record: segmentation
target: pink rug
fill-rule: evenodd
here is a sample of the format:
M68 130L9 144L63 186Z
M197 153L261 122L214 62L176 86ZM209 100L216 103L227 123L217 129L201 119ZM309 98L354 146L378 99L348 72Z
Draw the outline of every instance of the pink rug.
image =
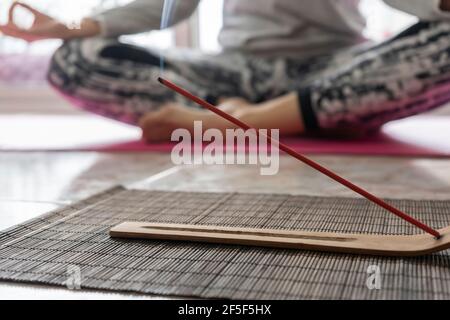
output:
M171 152L174 143L153 144L149 145L144 143L140 139L140 130L136 128L94 116L64 116L30 115L2 115L0 119L0 151L91 151L114 152ZM309 154L360 155L409 156L438 157L450 157L450 116L419 116L405 120L394 122L385 126L379 135L362 140L350 141L325 139L301 138L282 138L281 140L299 152Z

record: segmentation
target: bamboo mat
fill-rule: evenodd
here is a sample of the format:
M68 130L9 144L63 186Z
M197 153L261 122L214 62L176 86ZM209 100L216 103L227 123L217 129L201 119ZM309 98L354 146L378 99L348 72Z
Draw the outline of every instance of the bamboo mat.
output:
M402 221L363 199L311 197L283 195L221 193L194 193L130 190L118 187L71 206L50 213L0 233L0 279L55 285L66 285L69 267L77 266L81 272L81 288L205 298L261 299L450 299L450 251L420 258L388 258L299 251L174 242L120 240L108 238L108 229L124 221L138 221L221 225L230 226L288 229L316 231L393 234L409 234L418 232ZM450 201L427 201L391 200L392 203L434 227L450 225ZM366 285L368 268L376 264L381 270L381 290L369 290Z

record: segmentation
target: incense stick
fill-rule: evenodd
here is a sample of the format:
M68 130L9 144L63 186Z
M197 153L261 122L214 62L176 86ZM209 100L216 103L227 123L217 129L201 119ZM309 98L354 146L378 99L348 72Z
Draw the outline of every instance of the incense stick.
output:
M279 149L283 151L302 162L332 179L364 197L370 201L394 214L402 219L439 239L441 236L439 232L429 226L407 214L353 183L303 155L298 153L284 144L274 139L268 134L267 136L255 130L255 134L259 137L261 136L269 139L273 142L279 145ZM189 92L169 81L159 77L158 81L162 84L170 89L175 91L192 101L209 110L245 130L255 129L250 126Z

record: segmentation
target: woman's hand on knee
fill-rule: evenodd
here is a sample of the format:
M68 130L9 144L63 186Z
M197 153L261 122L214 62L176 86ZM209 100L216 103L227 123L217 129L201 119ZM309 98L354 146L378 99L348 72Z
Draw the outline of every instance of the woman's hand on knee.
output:
M41 12L26 4L19 2L14 2L9 9L9 16L7 24L3 25L0 25L0 32L8 36L21 39L30 42L46 39L67 39L94 36L100 34L100 27L98 23L90 19L85 19L78 25L67 25ZM23 8L33 15L33 22L30 28L26 28L20 27L15 20L14 15L16 8Z

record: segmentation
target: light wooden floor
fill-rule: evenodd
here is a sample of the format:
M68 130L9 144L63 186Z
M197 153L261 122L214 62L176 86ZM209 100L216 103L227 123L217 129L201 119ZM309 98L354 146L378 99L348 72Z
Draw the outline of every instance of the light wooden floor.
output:
M118 184L124 184L132 188L168 190L221 192L222 191L285 193L312 195L332 195L355 196L347 190L290 158L282 157L280 172L277 176L260 177L258 168L251 166L219 166L173 167L168 154L111 154L89 153L0 153L0 229L4 229L51 210L71 203ZM381 196L392 198L438 199L448 199L450 194L450 160L426 159L349 157L323 156L313 158L324 164ZM138 299L155 297L115 294L100 292L71 291L63 289L7 283L0 283L0 299L16 298L27 299L44 298L54 299L77 298L89 299L93 298L108 299L129 298Z

